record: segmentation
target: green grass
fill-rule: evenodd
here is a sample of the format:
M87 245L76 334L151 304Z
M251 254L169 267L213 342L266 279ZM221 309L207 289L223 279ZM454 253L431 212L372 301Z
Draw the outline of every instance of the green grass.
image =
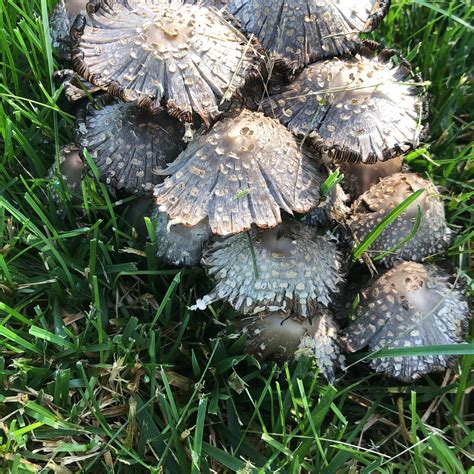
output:
M334 385L327 385L307 360L293 366L260 365L243 351L244 340L225 333L225 322L234 315L224 305L191 314L186 308L211 286L200 269L180 271L164 267L157 261L152 231L144 243L129 226L126 210L130 202L117 201L92 174L84 182L79 206L64 190L59 190L64 220L59 219L46 173L57 158L59 146L72 140L72 112L51 80L51 72L56 67L47 38L47 19L53 0L3 0L0 12L0 123L2 160L0 170L0 472L204 472L403 472L467 472L473 461L472 413L469 409L474 354L461 357L459 364L445 374L425 377L409 386L371 374L357 358L349 359L350 371L340 373ZM395 0L388 18L375 37L388 46L400 49L430 85L431 127L429 143L407 158L412 169L430 176L443 189L449 223L458 233L448 259L468 284L473 276L474 190L472 92L472 8L469 1L445 1Z

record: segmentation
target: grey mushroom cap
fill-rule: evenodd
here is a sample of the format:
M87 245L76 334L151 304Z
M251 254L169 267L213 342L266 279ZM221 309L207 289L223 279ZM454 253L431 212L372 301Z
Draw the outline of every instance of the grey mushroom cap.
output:
M372 31L381 21L389 9L390 1L368 0L351 1L345 0L229 0L229 10L238 20L245 31L256 36L277 64L292 72L318 60L334 56L340 56L354 51L360 42L359 33Z
M283 362L284 361L297 360L301 357L307 357L315 360L324 376L329 380L334 379L336 369L345 365L338 341L338 328L329 311L321 308L311 319L292 316L280 312L263 314L236 321L240 333L247 335L246 350L261 360L272 359Z
M388 267L395 262L401 260L421 261L428 256L445 251L452 239L452 231L447 227L443 202L435 186L429 181L413 173L398 173L383 179L355 201L352 208L352 215L348 222L349 226L358 242L363 241L370 232L387 217L389 213L415 192L421 189L426 190L389 225L382 232L368 250L369 256L376 257L383 253L389 253L379 260ZM420 222L416 233L406 242L401 242L413 233L419 213L418 208L420 208Z
M293 83L274 88L272 95L264 101L263 106L267 115L277 118L295 134L304 138L322 154L337 161L371 163L388 160L417 147L426 134L426 129L422 125L426 116L425 90L418 77L413 74L409 65L404 61L397 65L390 59L396 54L390 50L383 50L377 55L373 49L364 48L354 57L341 59L336 58L311 65L302 72Z
M344 190L349 194L352 200L354 200L367 191L374 185L378 183L381 179L391 175L402 171L403 165L403 158L400 156L384 162L378 162L374 164L354 163L339 163L338 167L344 175L342 186Z
M89 152L106 184L114 189L130 193L145 192L151 193L154 186L164 179L157 173L177 157L184 147L182 139L185 133L183 124L168 115L165 110L154 113L139 108L136 104L119 101L107 96L88 104L78 112L76 123L76 143Z
M264 231L252 229L249 233L238 234L215 242L204 252L202 263L208 270L209 275L217 281L213 291L197 302L193 309L203 309L215 301L224 300L244 315L278 311L292 312L303 317L309 317L317 311L318 305L327 306L343 281L341 256L337 249L335 241L328 235L321 237L315 229L296 221L284 223L277 228Z
M85 11L88 0L59 0L49 18L50 34L53 48L57 51L60 57L64 59L70 59L71 55L71 48L70 29L76 16Z
M65 97L69 102L73 103L86 98L99 92L103 93L102 89L94 85L82 78L72 70L68 69L64 69L55 71L54 78L62 82Z
M200 262L205 244L209 241L212 236L212 232L206 219L192 227L187 227L179 224L175 225L169 221L166 214L155 211L153 213L153 219L156 229L156 234L157 256L164 262L171 265L179 267L191 267L198 266Z
M215 8L188 4L173 0L158 2L129 0L122 5L117 4L110 8L100 8L91 15L90 25L82 15L77 18L72 28L73 42L72 58L76 71L89 81L126 101L137 101L140 105L153 109L159 106L165 100L169 113L183 121L192 122L194 112L208 125L219 115L219 103L230 99L249 80L257 76L261 63L260 56L242 34L229 24Z
M469 315L468 303L461 290L450 283L450 276L433 266L410 262L403 262L375 279L362 293L356 319L344 332L342 340L352 353L368 346L369 351L461 343L467 326ZM453 360L452 356L440 355L415 356L371 359L370 366L377 371L407 382L414 380L425 374L445 370Z
M163 183L155 188L155 195L160 211L167 213L172 221L191 227L207 217L213 233L221 235L235 234L251 228L253 223L262 228L274 227L281 222L281 209L288 213L304 213L317 206L320 200L320 186L325 179L293 136L281 124L259 113L243 110L240 114L220 121L207 133L197 137L179 157L164 172L170 176Z
M334 222L339 223L344 223L350 211L350 207L347 206L349 199L342 187L338 184L330 190L328 194L315 209L311 210L304 218L304 222L309 225L322 227L327 226Z

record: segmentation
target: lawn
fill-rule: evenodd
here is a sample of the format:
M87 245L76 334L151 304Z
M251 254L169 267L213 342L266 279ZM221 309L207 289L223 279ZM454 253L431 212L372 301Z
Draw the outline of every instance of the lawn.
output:
M329 385L308 360L283 366L268 362L260 364L244 351L244 339L226 328L235 315L222 303L192 314L187 308L213 286L202 269L180 270L164 266L157 260L152 225L147 219L140 234L130 225L134 198L117 200L97 178L93 168L82 184L82 200L78 202L47 172L57 159L59 147L72 141L73 110L52 78L57 65L48 38L48 15L56 0L3 0L0 9L0 358L0 472L110 473L147 472L279 472L283 473L390 472L468 472L473 464L473 410L469 403L473 386L474 345L461 346L459 362L447 372L404 384L373 374L356 356L348 356L348 370L338 372L335 382ZM448 221L457 234L446 262L472 290L474 215L473 114L474 104L472 92L473 34L471 1L394 0L389 15L373 38L401 51L423 77L430 93L430 136L422 148L405 159L413 170L431 177L443 192ZM362 264L355 263L353 272L364 271Z

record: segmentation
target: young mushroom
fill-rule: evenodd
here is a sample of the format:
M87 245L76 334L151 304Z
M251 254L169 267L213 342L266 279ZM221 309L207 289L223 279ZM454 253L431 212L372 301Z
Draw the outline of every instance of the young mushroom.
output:
M329 235L320 236L316 230L295 221L284 223L277 228L264 231L253 229L248 233L243 233L214 242L204 253L202 263L208 269L209 275L215 278L217 282L212 292L197 302L193 309L203 309L215 301L224 300L242 314L254 314L279 311L292 312L303 317L309 317L317 311L319 304L327 306L344 278L341 271L342 259L334 241Z
M317 206L320 200L319 190L324 178L293 136L281 124L259 113L244 110L237 115L220 121L207 133L197 137L179 157L164 172L170 176L163 183L155 188L155 196L160 211L167 213L172 221L192 227L207 217L213 233L221 235L235 234L250 229L253 223L262 228L274 227L281 222L281 209L289 213L304 213Z
M152 217L155 225L156 234L157 255L164 263L175 266L182 267L193 267L199 265L205 244L212 237L212 232L206 219L191 227L187 227L179 224L175 225L168 220L166 213L161 213L155 210Z
M390 0L360 0L354 3L342 0L331 1L307 0L229 0L229 10L238 20L245 31L256 36L278 66L292 73L311 63L328 57L344 55L355 50L360 42L359 33L372 31L382 21L390 6Z
M341 354L336 324L331 315L326 309L320 308L310 319L296 316L289 316L283 312L267 313L238 320L236 324L239 332L247 336L246 345L246 350L261 360L272 359L279 361L286 361L297 360L302 357L307 357L315 360L323 375L330 381L334 379L336 368L344 366L344 358Z
M342 340L350 352L355 352L367 346L370 351L462 343L470 312L467 302L460 289L450 283L450 276L433 266L410 262L402 262L373 281L362 293L355 321L344 331ZM420 356L376 357L371 359L370 365L374 370L407 382L413 381L423 375L444 370L453 362L453 357L445 355L424 355Z
M383 50L377 55L374 49L364 47L357 56L343 59L335 58L314 64L305 69L294 82L274 89L272 95L264 101L263 106L267 115L277 118L295 134L314 146L319 152L335 161L373 163L390 159L417 147L424 136L425 129L421 125L426 114L424 88L419 79L412 73L409 65L404 60L398 66L391 60L396 54L391 50Z
M378 257L382 263L388 266L399 260L421 261L425 258L433 254L445 251L452 239L452 232L447 226L443 203L434 185L429 181L413 173L398 173L383 179L355 201L352 208L352 215L348 222L349 226L358 242L362 242L375 227L386 219L389 213L415 192L424 188L423 194L411 204L391 223L386 227L375 241L369 246L368 255L374 258ZM420 223L417 229L417 219Z
M158 173L166 164L175 159L184 148L183 137L185 132L184 127L179 121L170 117L165 110L152 113L132 103L126 103L106 96L88 104L78 112L76 120L76 142L83 149L87 149L94 161L102 179L112 188L129 193L144 192L151 193L153 186L161 182L162 178Z
M89 81L126 101L137 101L139 105L155 109L165 100L170 115L186 122L192 122L194 113L200 116L207 126L218 116L220 103L229 99L249 80L257 76L261 61L260 56L244 36L229 24L216 9L211 9L201 5L192 5L179 2L147 2L136 0L129 0L122 5L116 4L110 9L99 8L92 16L89 23L83 15L77 18L72 28L73 42L72 58L76 71Z
M355 200L383 178L402 171L403 165L403 158L400 156L384 162L378 162L374 164L356 163L338 163L337 165L344 176L342 183L343 190L350 195L351 200Z

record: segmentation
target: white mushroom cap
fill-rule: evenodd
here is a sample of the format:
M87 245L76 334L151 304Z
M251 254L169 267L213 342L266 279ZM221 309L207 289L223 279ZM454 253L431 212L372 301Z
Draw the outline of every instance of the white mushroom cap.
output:
M333 380L336 368L344 365L344 359L340 352L338 341L337 327L330 313L326 310L321 308L313 315L311 319L294 316L290 317L284 313L279 312L273 313L267 313L239 320L236 324L242 333L247 335L246 350L262 360L273 359L278 361L297 360L301 357L307 357L315 360L324 376L329 380Z
M72 32L74 38L72 59L76 70L88 80L126 101L138 101L140 105L154 109L165 99L170 114L184 121L191 122L195 112L207 125L219 115L219 103L231 98L249 79L256 77L260 64L260 57L242 34L225 21L219 11L200 5L189 5L176 0L154 2L143 0L129 0L122 5L114 5L112 9L100 9L91 15L92 25L87 24L84 17L76 19Z
M155 188L155 195L160 211L167 213L173 222L193 226L207 217L214 234L224 235L237 233L250 229L253 223L262 228L274 227L281 222L281 209L289 213L304 213L317 206L320 199L319 188L323 181L323 177L296 140L281 124L259 113L243 110L239 115L219 121L208 133L196 138L180 156L165 171L169 176L164 183Z
M164 179L158 174L167 164L175 159L184 148L183 137L185 132L184 127L178 120L172 118L164 111L153 113L140 108L135 104L125 103L107 96L86 105L86 107L78 112L76 122L76 141L83 149L87 149L94 161L103 180L112 188L130 193L143 192L151 193L154 186Z
M197 302L193 309L203 309L208 305L219 300L226 301L242 314L254 314L278 311L292 312L303 317L309 317L316 312L319 304L327 306L343 281L341 256L329 235L320 236L316 230L296 222L286 222L277 228L264 231L252 230L247 234L238 234L213 243L205 252L202 261L211 276L216 279L216 286L212 292Z
M274 94L264 101L264 109L267 115L276 117L296 135L303 137L321 153L337 161L373 163L390 159L417 147L427 131L421 126L426 114L425 91L418 78L413 75L408 64L404 61L396 66L391 60L395 53L385 49L378 54L366 47L354 57L342 59L336 58L311 65L302 72L293 83L273 90Z
M425 189L424 193L414 202L393 222L387 226L368 250L370 256L375 257L384 252L392 251L380 261L388 266L399 260L420 261L433 254L445 251L452 239L452 232L447 226L443 203L435 187L431 182L411 173L398 173L383 179L360 197L352 206L352 216L348 223L358 242L363 241L366 237L379 223L383 222L389 213L415 192L421 189ZM419 227L416 233L412 238L395 249L401 241L413 232L418 214L418 205L421 209L421 219Z
M355 50L359 42L358 33L371 31L378 25L388 11L390 1L368 0L351 1L347 0L229 0L229 10L239 21L245 31L256 36L277 64L291 71L295 71L311 63L328 57L344 55Z
M182 266L191 267L199 265L203 251L205 243L211 238L212 234L208 221L204 220L192 227L187 227L179 224L173 225L169 221L166 214L155 211L153 215L153 220L156 227L157 256L164 262L168 264L180 267Z
M410 262L402 262L373 281L362 293L356 319L344 332L343 341L351 352L357 351L367 346L370 351L389 349L460 343L469 318L469 310L467 302L461 291L449 282L450 276L433 266ZM452 360L452 357L440 355L415 356L372 359L370 364L375 370L408 382L428 373L444 370Z

